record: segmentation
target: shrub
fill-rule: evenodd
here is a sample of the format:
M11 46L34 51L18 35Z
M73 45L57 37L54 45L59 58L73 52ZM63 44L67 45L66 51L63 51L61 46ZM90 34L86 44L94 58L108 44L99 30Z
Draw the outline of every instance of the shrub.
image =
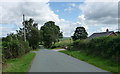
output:
M82 40L77 40L73 42L73 47L77 48L74 50L86 50L87 45L88 41Z
M29 46L28 42L21 41L14 39L16 40L7 41L3 41L2 44L2 49L3 51L2 52L4 56L3 58L9 59L10 58L15 58L20 57L31 50Z
M23 47L21 43L20 45L20 42L17 40L13 40L9 42L3 42L3 44L4 48L2 49L4 49L3 52L5 56L5 58L8 58L6 59L11 58L15 58L24 54L24 52L25 52Z
M84 40L77 40L73 42L73 46L69 46L69 50L78 50L82 51L80 50L87 52L88 56L90 54L96 56L100 56L106 58L112 59L113 60L118 61L118 59L120 56L119 57L120 53L119 49L120 47L120 37L118 37L108 36L110 37L106 36L104 37L100 37L89 40L90 41Z
M28 41L24 42L25 41L20 41L21 45L22 43L23 48L25 51L25 53L28 53L31 49L29 46L29 45Z

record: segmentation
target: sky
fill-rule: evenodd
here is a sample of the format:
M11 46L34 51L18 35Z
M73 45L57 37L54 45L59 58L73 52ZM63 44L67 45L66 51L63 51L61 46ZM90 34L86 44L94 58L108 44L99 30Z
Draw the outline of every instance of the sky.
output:
M20 27L24 27L22 25L22 15L25 14L25 19L28 20L30 19L28 18L33 18L34 20L35 23L36 21L39 25L39 28L44 25L45 22L50 21L54 21L56 25L58 25L63 33L64 38L65 37L69 37L72 36L74 32L76 27L80 27L81 26L85 27L86 30L89 36L94 33L99 32L105 32L107 28L110 31L118 31L118 2L114 2L110 1L105 2L105 0L103 1L98 2L91 0L93 1L87 0L74 2L74 1L69 2L59 1L61 2L45 0L44 1L34 0L25 1L23 0L15 0L11 1L7 0L1 0L0 5L0 37L4 37L9 33L16 33L16 29L17 31Z

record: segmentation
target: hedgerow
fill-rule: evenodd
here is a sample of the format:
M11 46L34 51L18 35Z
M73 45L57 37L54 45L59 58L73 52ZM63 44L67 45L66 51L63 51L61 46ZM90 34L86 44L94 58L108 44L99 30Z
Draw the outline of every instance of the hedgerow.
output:
M30 51L32 49L29 47L29 43L27 41L25 42L21 40L16 39L18 38L14 38L11 36L7 36L7 37L2 39L2 60L3 58L2 62L5 63L6 59L10 59L20 57Z
M86 52L89 56L90 53L90 55L99 56L106 58L108 58L114 61L118 61L119 58L120 60L120 55L119 57L120 53L120 48L119 50L120 46L120 37L106 36L104 37L100 37L89 40L78 40L74 41L72 45L70 47L69 45L69 50L77 50Z

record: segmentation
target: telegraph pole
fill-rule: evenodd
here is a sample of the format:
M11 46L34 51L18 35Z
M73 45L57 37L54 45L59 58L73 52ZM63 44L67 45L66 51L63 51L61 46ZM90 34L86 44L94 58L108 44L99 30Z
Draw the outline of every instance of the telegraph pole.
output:
M25 17L23 13L23 20L24 32L24 40L26 43L26 37L25 26Z

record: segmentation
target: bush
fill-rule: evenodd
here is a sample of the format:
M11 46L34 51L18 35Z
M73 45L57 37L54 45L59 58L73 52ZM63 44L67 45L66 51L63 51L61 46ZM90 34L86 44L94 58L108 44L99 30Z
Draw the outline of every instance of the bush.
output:
M3 58L7 59L20 57L31 50L29 46L28 42L21 41L17 40L12 40L10 41L3 41L2 44L2 49L3 51L2 52L4 56Z
M28 41L24 42L25 41L20 41L21 45L22 43L23 48L25 51L25 53L28 53L31 49L29 46L29 45Z
M100 38L95 38L89 41L88 46L89 52L93 54L98 55L99 53L99 56L104 56L102 57L109 58L107 57L111 58L114 54L115 56L118 51L120 42L120 39L115 37L98 37Z
M12 40L11 42L3 42L3 47L4 45L3 52L4 54L6 59L11 58L15 58L24 54L25 51L24 50L22 44L18 43L20 42L16 40Z
M77 40L73 42L73 47L75 47L75 50L86 50L87 45L88 41L82 40Z
M119 49L120 47L120 38L118 37L114 37L110 36L108 37L104 36L106 37L100 37L92 39L88 41L89 40L77 40L73 42L73 46L69 46L69 50L74 50L72 49L77 50L78 50L87 52L88 56L90 54L96 56L100 56L106 58L112 59L113 60L118 61L118 59L120 56L119 57L120 53Z

